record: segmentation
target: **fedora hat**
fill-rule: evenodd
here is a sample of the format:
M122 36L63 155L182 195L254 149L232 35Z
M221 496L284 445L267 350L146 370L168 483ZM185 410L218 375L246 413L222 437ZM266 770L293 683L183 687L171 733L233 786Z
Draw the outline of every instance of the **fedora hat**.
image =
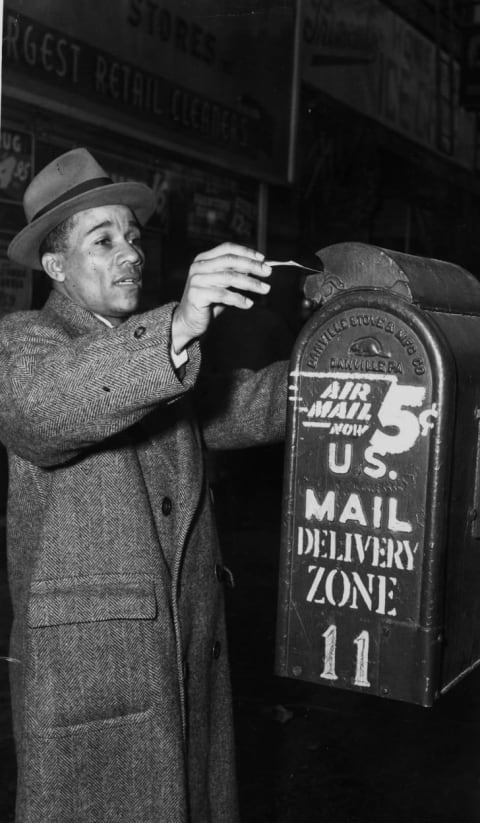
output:
M115 205L124 205L130 207L140 224L145 224L155 209L155 198L152 190L143 183L133 182L124 182L114 183L86 148L76 148L60 156L43 168L33 179L25 191L23 203L27 224L10 242L7 253L12 260L26 267L37 269L42 269L39 253L40 245L49 232L66 219L80 211L100 206Z

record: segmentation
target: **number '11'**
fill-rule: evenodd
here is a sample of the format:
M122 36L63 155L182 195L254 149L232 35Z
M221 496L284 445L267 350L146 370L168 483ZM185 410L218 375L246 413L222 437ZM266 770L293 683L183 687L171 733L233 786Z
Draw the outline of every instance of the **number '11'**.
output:
M369 646L370 640L368 631L364 630L355 638L353 642L357 647L354 685L362 687L371 687L368 678ZM336 656L337 634L337 628L333 623L323 634L325 641L324 666L322 673L319 677L329 680L338 680L335 668Z

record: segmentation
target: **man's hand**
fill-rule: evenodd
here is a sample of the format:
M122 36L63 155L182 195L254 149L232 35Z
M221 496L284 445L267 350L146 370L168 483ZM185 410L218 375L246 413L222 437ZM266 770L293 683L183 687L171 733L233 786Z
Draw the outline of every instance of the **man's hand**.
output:
M234 306L240 309L249 309L253 304L253 300L244 293L265 295L270 289L270 285L262 280L271 274L272 268L264 262L264 255L246 247L231 243L225 243L198 255L190 268L182 299L174 313L172 324L172 342L174 351L179 354L189 343L203 335L213 318L222 312L226 306Z

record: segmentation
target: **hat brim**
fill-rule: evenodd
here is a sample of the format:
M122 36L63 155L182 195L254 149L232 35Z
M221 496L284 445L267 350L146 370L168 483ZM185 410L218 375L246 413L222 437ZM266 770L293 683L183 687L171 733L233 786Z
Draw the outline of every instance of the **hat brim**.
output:
M10 242L7 252L10 259L24 267L41 270L42 266L39 254L39 248L46 235L67 218L81 211L99 206L118 205L128 206L134 213L140 224L144 225L154 212L156 204L153 191L144 183L128 182L112 183L92 189L58 205L34 220L20 231Z

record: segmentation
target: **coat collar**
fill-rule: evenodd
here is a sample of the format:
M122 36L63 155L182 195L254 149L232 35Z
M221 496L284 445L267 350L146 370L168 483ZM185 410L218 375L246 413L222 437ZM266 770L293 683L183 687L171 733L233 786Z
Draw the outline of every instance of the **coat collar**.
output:
M54 315L56 320L74 336L76 336L90 332L96 332L107 331L108 327L97 317L91 312L77 304L67 297L55 290L52 290L43 308L43 313L50 316Z

